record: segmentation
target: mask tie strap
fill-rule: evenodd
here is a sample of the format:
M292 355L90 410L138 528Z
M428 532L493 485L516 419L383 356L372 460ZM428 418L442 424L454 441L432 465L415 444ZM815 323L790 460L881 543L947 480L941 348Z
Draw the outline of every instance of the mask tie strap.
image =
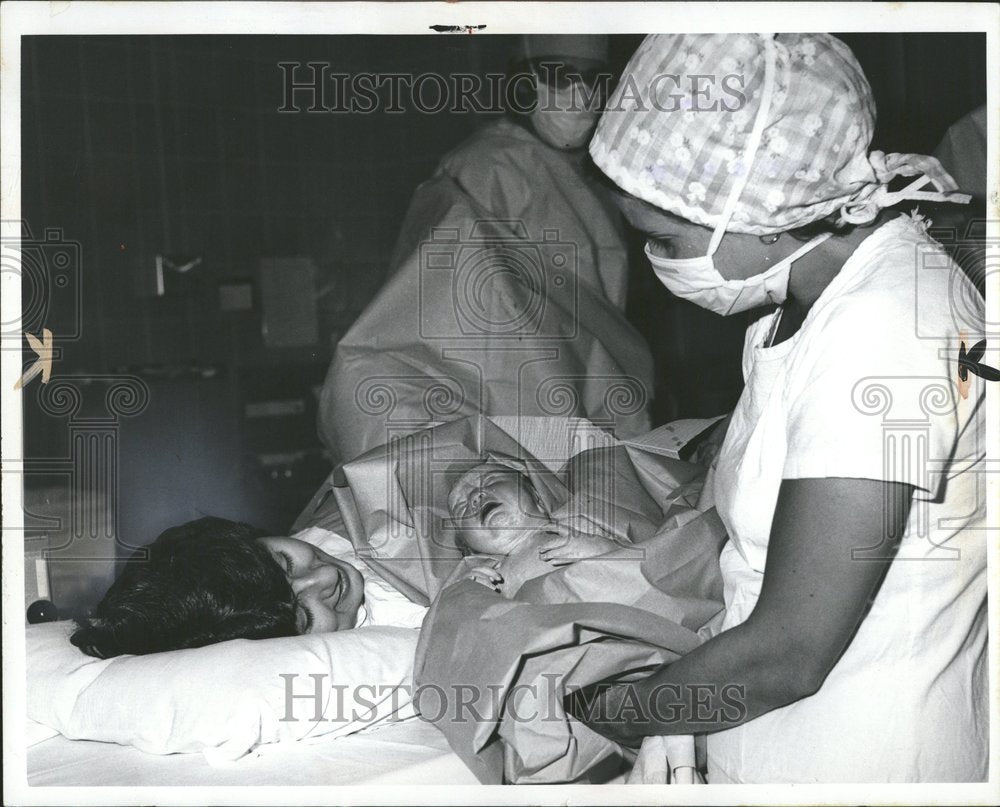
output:
M741 161L741 170L731 190L712 236L708 249L708 255L712 256L717 250L740 197L749 179L752 165L760 143L770 109L774 89L776 68L776 47L773 34L764 34L765 70L760 102L752 129L746 144Z
M797 260L813 250L832 236L833 232L824 232L815 236L788 256L775 263L770 269L763 273L762 284L770 299L779 303L783 303L787 296L788 274Z
M801 257L814 249L833 235L833 232L824 232L815 236L796 250L792 254L781 260L781 263L785 263L792 264Z

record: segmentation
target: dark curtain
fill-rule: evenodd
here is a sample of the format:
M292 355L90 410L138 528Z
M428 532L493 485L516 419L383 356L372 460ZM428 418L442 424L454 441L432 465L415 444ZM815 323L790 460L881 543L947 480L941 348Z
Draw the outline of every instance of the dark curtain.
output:
M887 151L930 153L935 149L949 126L964 115L986 102L986 34L964 33L864 33L860 34L835 34L851 48L868 77L876 100L878 115L873 147Z

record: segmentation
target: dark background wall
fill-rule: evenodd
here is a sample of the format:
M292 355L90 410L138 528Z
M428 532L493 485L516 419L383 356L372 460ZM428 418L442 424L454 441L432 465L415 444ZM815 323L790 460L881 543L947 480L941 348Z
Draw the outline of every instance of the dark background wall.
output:
M209 513L255 521L276 531L286 528L328 468L312 426L315 403L311 390L320 381L337 340L382 283L400 222L415 186L430 175L438 159L489 117L466 114L391 114L280 113L284 78L278 62L326 61L342 72L485 72L505 69L512 38L477 36L422 37L25 37L22 55L22 206L25 222L37 239L50 227L80 245L81 337L62 343L55 374L131 373L145 379L152 392L147 411L123 421L119 444L122 473L116 529L131 544L144 544L169 524ZM955 119L985 101L985 36L959 34L844 34L869 76L880 108L875 147L928 153ZM740 390L739 354L744 323L738 318L723 320L672 298L647 270L637 239L628 313L652 345L658 366L656 419L714 414L732 407ZM261 258L309 256L315 264L317 339L295 349L269 346L262 335ZM60 457L69 451L66 424L38 409L34 389L25 394L27 456ZM178 296L153 297L155 255L202 257L196 279L186 279ZM256 295L250 310L221 310L219 285L250 282ZM614 60L620 67L642 37L613 37Z
M203 255L209 279L254 278L261 256L312 255L322 259L334 281L326 325L331 332L348 325L378 286L411 190L432 171L438 157L469 134L478 122L470 115L309 114L281 113L283 78L278 61L327 61L346 71L408 72L474 70L498 48L476 48L468 38L440 40L430 49L426 38L388 41L377 37L312 38L254 37L31 37L24 40L24 212L29 224L61 227L84 247L84 336L67 349L65 364L93 369L157 362L250 362L265 358L255 317L220 317L213 287L180 299L138 297L140 286L148 285L156 253Z

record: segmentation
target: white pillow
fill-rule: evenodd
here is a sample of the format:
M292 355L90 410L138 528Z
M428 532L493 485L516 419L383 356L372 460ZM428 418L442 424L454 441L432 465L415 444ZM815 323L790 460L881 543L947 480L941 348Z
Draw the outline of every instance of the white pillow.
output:
M233 760L260 744L348 735L380 722L414 717L410 683L418 633L410 627L364 627L348 631L264 640L235 640L201 648L100 660L86 655L68 641L75 625L69 621L27 627L27 717L72 739L99 740L134 746L149 753L205 752L211 760ZM326 530L310 529L295 536L349 561L354 555L347 539ZM317 690L322 700L317 714Z
M410 682L418 632L410 628L368 627L339 632L263 640L238 639L201 648L102 660L87 656L68 641L75 625L67 621L27 627L27 716L71 738L112 742L134 746L149 753L206 752L209 759L234 760L260 744L353 733L373 724L413 716ZM322 699L318 707L314 695L318 690Z

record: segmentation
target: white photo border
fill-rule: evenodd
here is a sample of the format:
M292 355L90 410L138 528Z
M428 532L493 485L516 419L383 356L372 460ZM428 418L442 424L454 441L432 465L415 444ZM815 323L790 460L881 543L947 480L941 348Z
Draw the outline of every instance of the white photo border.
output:
M653 3L485 2L481 3L77 2L6 2L0 10L0 203L5 237L16 238L21 211L20 140L21 37L29 35L134 34L434 34L429 25L485 26L477 35L553 32L623 34L662 32L831 31L844 32L982 32L986 34L989 153L987 218L993 258L1000 247L1000 214L998 132L1000 117L998 41L1000 34L1000 5L971 3ZM327 804L332 801L354 804L651 804L989 804L1000 803L998 677L1000 650L994 630L989 647L992 764L987 784L676 786L563 785L535 788L513 786L271 787L28 787L24 741L25 632L21 617L23 602L23 543L3 542L3 646L4 802L19 804ZM2 453L4 469L20 458L21 396L13 387L22 371L20 351L0 351L0 389L2 393ZM997 535L1000 523L1000 385L987 385L988 535ZM23 526L21 474L5 473L2 478L3 530L19 534ZM1000 624L1000 546L992 539L988 546L988 621L996 629ZM21 292L17 273L5 272L0 280L0 304L4 323L19 321ZM987 278L987 322L1000 322L1000 272Z

